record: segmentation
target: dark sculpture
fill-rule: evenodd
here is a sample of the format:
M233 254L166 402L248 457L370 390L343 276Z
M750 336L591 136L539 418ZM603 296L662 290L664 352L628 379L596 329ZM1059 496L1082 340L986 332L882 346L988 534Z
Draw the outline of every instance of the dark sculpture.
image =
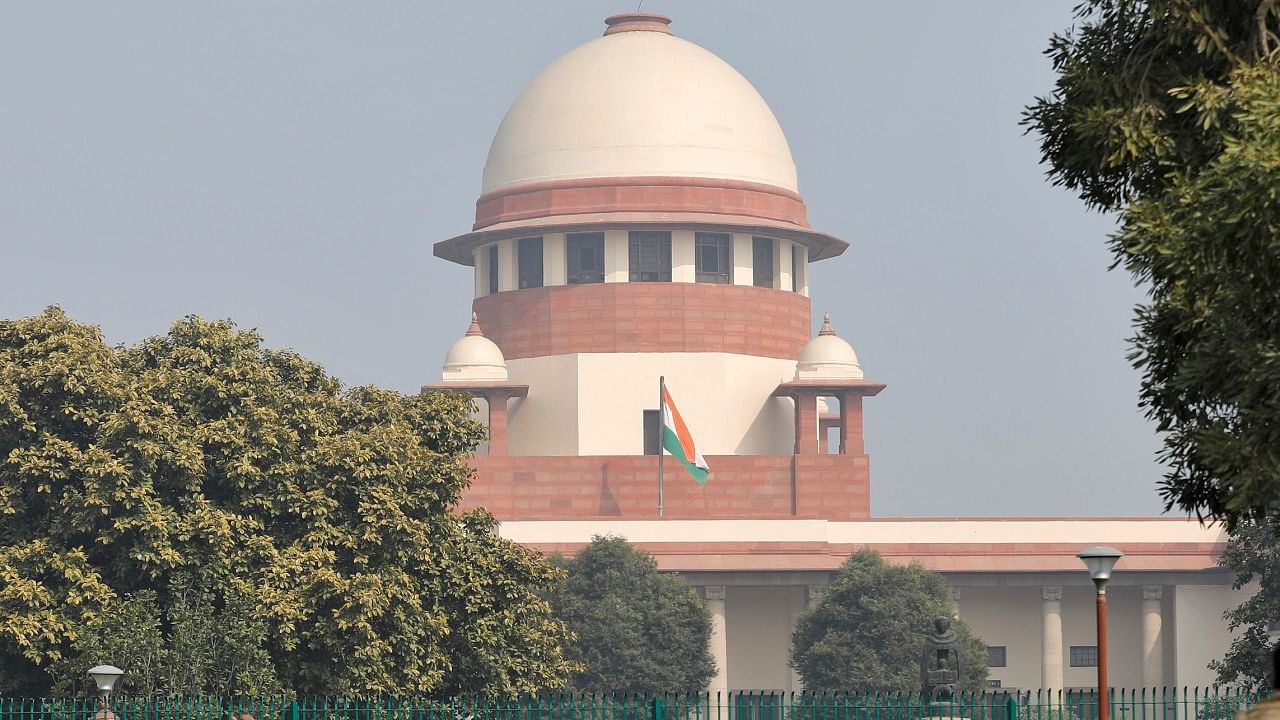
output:
M926 636L921 666L922 690L931 702L951 702L955 697L963 671L958 634L950 628L951 619L941 616L934 619L934 631Z

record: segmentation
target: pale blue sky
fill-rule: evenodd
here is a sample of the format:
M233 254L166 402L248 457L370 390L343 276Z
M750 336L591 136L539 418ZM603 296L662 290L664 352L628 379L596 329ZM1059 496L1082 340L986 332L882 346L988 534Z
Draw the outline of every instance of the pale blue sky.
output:
M600 2L157 2L10 3L0 13L0 315L25 316L55 302L121 343L160 333L179 316L229 317L322 363L349 384L373 383L409 392L437 378L444 351L468 324L470 270L432 258L431 244L469 229L489 141L509 103L546 62L601 33L603 17L635 5ZM865 409L875 515L971 515L1158 514L1155 433L1136 408L1137 377L1124 358L1133 305L1140 297L1123 273L1109 271L1104 239L1112 222L1044 182L1035 141L1017 126L1021 107L1052 86L1051 68L1041 53L1051 32L1070 26L1072 0L963 3L648 1L644 9L671 14L674 32L722 56L755 84L780 120L792 147L812 224L852 242L845 256L812 266L814 317L831 310L837 330L856 347L868 376L890 386Z

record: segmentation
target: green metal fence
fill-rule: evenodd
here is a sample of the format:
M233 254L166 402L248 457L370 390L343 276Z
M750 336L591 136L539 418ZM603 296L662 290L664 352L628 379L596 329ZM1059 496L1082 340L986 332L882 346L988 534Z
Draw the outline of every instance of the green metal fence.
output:
M951 703L935 703L918 694L886 693L786 693L752 692L649 696L627 695L542 695L502 701L473 698L438 699L422 698L152 698L112 697L108 708L95 699L0 698L0 720L249 720L335 720L921 720L932 717L965 718L973 720L1096 720L1098 696L1090 691L991 692L961 696ZM1114 690L1110 696L1111 720L1227 720L1264 697L1250 692L1225 688Z

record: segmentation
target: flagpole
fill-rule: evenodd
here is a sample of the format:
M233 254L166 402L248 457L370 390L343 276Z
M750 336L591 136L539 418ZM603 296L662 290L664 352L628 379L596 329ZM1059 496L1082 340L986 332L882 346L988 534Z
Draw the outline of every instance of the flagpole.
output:
M659 384L659 413L658 444L657 453L659 458L658 465L658 502L657 513L659 518L663 517L664 505L664 449L662 440L665 424L665 377L660 375Z

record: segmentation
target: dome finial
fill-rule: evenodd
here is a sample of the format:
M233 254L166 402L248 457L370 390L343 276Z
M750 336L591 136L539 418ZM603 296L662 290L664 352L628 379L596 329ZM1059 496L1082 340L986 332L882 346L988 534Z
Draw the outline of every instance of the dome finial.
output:
M673 34L669 27L671 21L670 17L656 13L641 12L638 10L632 13L621 13L607 17L605 21L607 28L604 33L605 36L626 32L635 32L640 31L657 32L669 35Z
M484 335L479 324L477 313L473 312L471 318L471 323L465 335L468 336L477 336L484 337Z
M818 333L819 336L835 336L836 334L831 324L830 316L830 312L824 312L823 322Z

